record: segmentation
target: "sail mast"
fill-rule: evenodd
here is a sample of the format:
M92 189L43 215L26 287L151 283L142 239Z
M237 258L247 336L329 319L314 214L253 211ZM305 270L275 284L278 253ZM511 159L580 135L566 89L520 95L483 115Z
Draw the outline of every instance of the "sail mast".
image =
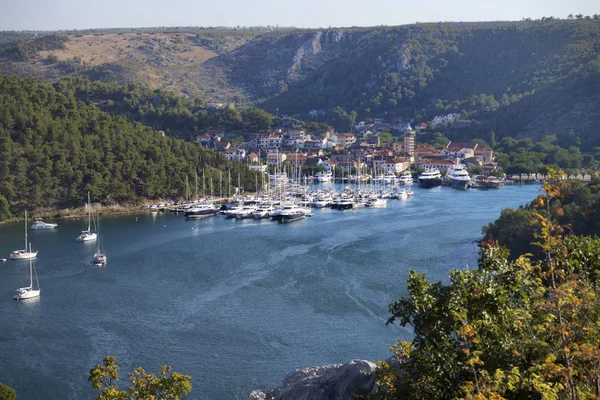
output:
M27 212L25 209L25 248L24 248L26 253L27 252L28 244L27 245L28 240L27 235Z
M90 193L88 190L88 229L88 233L91 233L91 204L90 197Z

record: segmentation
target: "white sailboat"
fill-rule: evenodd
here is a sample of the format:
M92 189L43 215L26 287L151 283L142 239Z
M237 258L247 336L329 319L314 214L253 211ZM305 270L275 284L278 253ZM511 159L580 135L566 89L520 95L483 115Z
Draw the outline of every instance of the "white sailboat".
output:
M39 283L37 275L33 266L33 262L30 258L30 286L17 289L15 294L13 298L16 300L20 300L32 298L40 296L40 290ZM33 283L33 276L35 273L37 288L34 288Z
M91 231L91 208L90 195L88 191L88 201L87 205L88 213L88 229L81 232L81 233L76 239L77 241L84 242L89 241L96 240L97 236L97 234Z
M33 252L31 248L31 243L29 243L29 249L28 251L27 218L27 212L25 209L25 248L20 250L15 250L11 252L10 259L14 260L31 259L36 257L38 252L37 251Z
M101 251L100 241L99 226L99 215L98 217L97 232L98 232L96 240L97 245L97 249L95 254L94 255L93 259L94 264L98 265L102 265L107 263L107 258L105 254Z

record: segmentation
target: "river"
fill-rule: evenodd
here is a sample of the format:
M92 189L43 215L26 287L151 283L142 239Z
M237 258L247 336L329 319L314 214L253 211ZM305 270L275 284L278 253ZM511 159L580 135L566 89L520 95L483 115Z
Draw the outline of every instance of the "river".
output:
M0 381L16 389L19 400L95 398L96 393L87 380L90 369L106 355L114 355L121 368L122 387L126 387L128 373L138 366L157 374L161 365L170 364L176 372L192 375L191 399L244 399L251 390L278 386L286 375L298 368L346 362L352 359L378 360L391 356L387 349L399 338L410 339L411 330L386 325L389 303L405 294L409 269L426 273L429 279L446 281L449 269L476 265L478 247L474 242L481 238L481 226L497 218L503 208L529 203L539 192L540 185L515 185L487 191L460 191L445 187L430 189L414 188L415 196L405 201L389 200L387 208L343 211L324 209L315 211L315 217L287 224L248 220L225 220L222 216L189 222L179 215L159 213L102 217L100 231L109 263L99 268L91 263L96 244L75 242L75 238L85 227L85 220L57 220L58 227L51 231L29 231L30 240L39 253L35 263L41 287L40 298L18 302L11 299L15 289L28 284L28 261L8 261L0 264ZM23 247L23 223L0 225L0 258L8 258L11 250Z

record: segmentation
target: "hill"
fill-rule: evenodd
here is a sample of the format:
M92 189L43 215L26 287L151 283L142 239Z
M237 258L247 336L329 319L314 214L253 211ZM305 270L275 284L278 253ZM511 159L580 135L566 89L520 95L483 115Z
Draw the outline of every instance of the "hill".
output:
M248 190L255 190L256 173L249 170L245 164L231 164L220 154L204 149L201 145L166 136L149 126L134 122L123 116L105 112L95 105L78 100L69 84L49 84L38 78L25 80L20 78L0 76L0 221L8 219L24 207L31 209L80 206L87 192L91 193L92 201L107 204L134 204L142 199L183 198L191 191L195 177L206 185L205 194L218 193L221 176L225 185L229 186L228 178L233 177L232 187L239 181ZM128 96L127 88L121 88L121 96Z
M147 84L152 88L165 88L187 96L197 96L206 101L233 102L242 107L257 105L273 114L283 113L307 120L311 109L318 120L331 123L339 130L348 130L355 120L380 117L390 121L430 121L436 114L460 113L463 120L475 122L459 129L448 128L447 136L455 140L489 137L494 130L497 140L508 136L538 140L547 135L574 133L584 147L600 145L595 130L600 123L600 112L596 106L600 101L600 20L583 18L575 20L545 19L541 21L418 24L394 27L261 31L187 28L132 31L120 30L69 33L63 43L53 47L36 45L40 37L16 37L0 51L0 72L29 76L36 75L55 80L66 75L76 75L106 82Z

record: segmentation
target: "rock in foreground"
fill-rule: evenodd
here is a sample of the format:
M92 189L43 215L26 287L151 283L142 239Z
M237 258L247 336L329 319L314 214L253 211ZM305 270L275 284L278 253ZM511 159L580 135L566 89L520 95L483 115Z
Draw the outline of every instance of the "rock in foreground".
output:
M297 370L285 378L282 386L272 390L254 391L248 396L248 400L268 400L272 399L283 400L347 400L351 399L356 389L360 388L372 392L375 387L376 375L375 377L376 363L364 360L353 360L345 364L337 364L326 366L306 368Z

